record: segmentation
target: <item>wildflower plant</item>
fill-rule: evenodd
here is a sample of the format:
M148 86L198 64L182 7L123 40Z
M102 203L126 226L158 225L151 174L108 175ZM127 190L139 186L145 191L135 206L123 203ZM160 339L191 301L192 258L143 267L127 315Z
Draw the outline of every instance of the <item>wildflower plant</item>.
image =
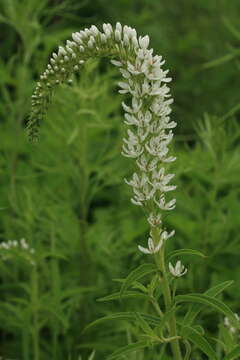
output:
M166 254L167 244L176 232L165 228L165 216L176 207L176 199L170 195L177 187L171 183L174 176L169 170L169 165L177 159L169 153L169 146L174 138L173 130L177 124L170 119L172 100L168 83L172 80L168 75L168 70L163 69L164 61L161 56L155 55L149 45L149 36L138 36L135 29L117 23L115 27L109 24L103 24L102 32L95 25L72 34L72 39L67 41L65 46L61 46L52 55L45 71L43 72L32 96L32 108L27 128L30 140L37 140L39 127L47 111L56 87L64 83L71 84L73 74L83 68L86 61L91 58L102 57L109 57L112 64L118 68L123 78L119 83L119 93L127 96L127 100L122 102L126 132L122 147L122 155L134 160L135 168L131 178L124 181L132 188L131 202L142 209L149 226L148 246L138 245L138 250L149 257L150 263L144 264L133 270L122 283L120 291L101 299L103 301L117 300L132 297L140 297L144 295L155 312L150 314L135 312L121 312L100 319L91 324L90 327L111 319L126 320L132 322L141 329L141 336L137 341L115 351L108 359L118 358L129 353L156 345L161 347L166 355L176 360L188 360L197 348L211 359L218 360L213 344L205 335L204 328L192 324L204 305L224 315L234 329L240 329L239 321L227 305L216 297L233 282L228 281L211 288L204 293L177 295L177 282L179 278L185 276L188 270L178 259L174 266L173 258L179 258L183 255L196 255L204 257L201 252L189 249L181 249ZM233 348L227 350L226 360L234 359L236 354L240 355L240 347L235 344ZM151 274L153 276L148 286L138 283L140 279ZM185 303L193 304L186 310ZM223 352L227 349L223 347Z

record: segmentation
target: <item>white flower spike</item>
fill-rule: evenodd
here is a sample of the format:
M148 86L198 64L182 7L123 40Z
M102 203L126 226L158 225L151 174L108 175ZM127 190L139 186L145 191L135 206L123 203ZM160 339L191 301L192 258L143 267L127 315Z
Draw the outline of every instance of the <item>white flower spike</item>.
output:
M118 82L120 94L127 94L131 97L129 103L122 102L124 113L124 122L128 130L123 140L122 155L133 159L135 164L134 178L126 182L131 186L133 193L131 200L132 203L146 210L148 221L151 227L157 227L160 231L162 224L162 212L174 210L176 201L169 194L177 187L169 183L175 175L166 173L165 164L175 161L176 157L169 155L169 146L173 139L173 133L172 129L176 126L175 122L170 120L171 106L173 102L168 84L172 80L168 75L168 70L163 69L164 61L162 57L153 53L153 49L149 48L150 40L148 35L138 36L136 30L126 25L122 26L118 21L115 26L108 24L103 24L102 28L97 28L95 25L73 33L71 40L67 40L65 46L60 46L57 53L53 53L47 68L41 75L32 97L32 109L28 126L29 137L35 139L38 133L38 127L46 113L47 107L51 100L54 88L60 84L68 83L73 73L79 71L88 59L96 57L111 57L111 63L119 69L123 80ZM138 179L145 179L139 182Z
M169 261L169 270L171 274L175 277L180 277L186 274L187 272L187 268L184 267L184 265L182 265L180 260L176 262L175 268Z

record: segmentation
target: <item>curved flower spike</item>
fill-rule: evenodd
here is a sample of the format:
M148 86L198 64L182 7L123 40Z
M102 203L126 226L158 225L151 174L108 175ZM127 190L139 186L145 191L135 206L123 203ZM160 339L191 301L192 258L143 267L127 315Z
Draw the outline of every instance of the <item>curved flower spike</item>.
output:
M103 24L102 28L98 28L94 25L88 28L73 33L71 39L67 40L65 45L59 46L57 51L53 53L45 70L41 75L32 96L32 107L27 126L29 137L33 140L37 139L39 126L46 114L53 97L54 91L59 85L72 82L71 78L76 72L81 70L90 58L109 57L112 64L118 68L122 77L119 83L119 94L128 94L127 103L122 102L124 113L124 122L127 127L122 147L122 155L133 159L135 164L134 177L127 183L132 187L133 196L130 202L147 210L148 221L152 227L161 228L161 217L163 212L173 210L177 200L165 198L165 194L175 190L176 186L170 183L174 174L168 174L165 168L165 164L175 161L176 157L169 155L169 147L173 139L173 129L177 124L170 120L171 106L173 102L168 85L171 79L168 75L168 70L163 68L164 61L162 57L153 53L153 49L149 47L150 40L148 35L139 37L136 30L126 25L122 26L118 21L114 27L110 24ZM148 252L153 253L160 246L153 247L150 239ZM153 215L149 215L149 207Z
M158 252L161 248L163 244L163 240L161 239L157 245L155 246L151 237L149 237L148 242L148 248L145 248L139 245L138 248L142 253L147 254L154 254Z
M187 268L184 267L184 265L182 265L180 259L176 264L174 268L173 266L169 261L169 270L171 274L175 277L180 277L186 274L187 272Z

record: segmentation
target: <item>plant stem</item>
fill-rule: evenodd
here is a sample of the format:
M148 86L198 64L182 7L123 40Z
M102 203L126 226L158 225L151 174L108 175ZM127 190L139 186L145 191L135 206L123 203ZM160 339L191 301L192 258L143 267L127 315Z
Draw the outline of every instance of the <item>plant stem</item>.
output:
M170 290L168 278L165 263L165 252L164 245L163 245L160 251L155 258L156 263L162 274L162 288L164 299L164 300L166 311L169 311L172 305L171 291ZM174 358L174 360L182 360L182 357L179 344L179 341L177 337L176 319L174 313L173 315L169 321L169 331L170 337L171 337L177 338L171 342L171 346ZM151 234L152 232L153 240L155 244L159 242L159 237L158 233L156 229L152 229Z
M81 233L80 246L80 276L81 286L87 286L89 282L89 274L88 272L90 267L89 264L90 262L88 249L86 241L87 226L88 204L88 196L89 178L89 174L87 162L88 147L87 136L87 125L84 120L82 123L80 144L80 148L79 165L81 176L80 206L80 229Z
M54 299L56 306L60 307L59 301L61 288L60 283L59 266L58 259L53 256L51 260L52 289L52 295ZM52 333L53 331L52 340L52 360L57 360L58 354L57 355L58 347L58 338L60 331L59 323L53 318L52 321ZM52 227L51 232L51 238L50 236L51 244L51 250L52 254L55 254L56 250L56 242L54 229Z
M157 299L156 301L154 297L151 302L157 314L162 318L164 314L163 313L160 308L159 303L158 305Z
M39 297L38 290L38 278L37 265L33 266L32 277L32 308L33 328L33 344L34 360L38 360L40 359L39 346L39 331L38 312L38 295Z
M29 333L30 325L28 321L28 326L24 326L22 332L22 346L23 360L28 360L30 359L29 350Z

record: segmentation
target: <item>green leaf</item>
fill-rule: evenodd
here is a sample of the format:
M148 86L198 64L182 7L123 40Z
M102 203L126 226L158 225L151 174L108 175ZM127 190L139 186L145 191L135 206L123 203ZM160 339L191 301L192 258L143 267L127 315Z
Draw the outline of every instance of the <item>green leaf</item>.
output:
M232 350L234 348L235 344L234 338L228 328L222 323L220 325L219 323L220 336L223 342L224 343L223 348L227 350L225 351L228 352Z
M240 345L237 345L232 351L225 356L224 360L228 360L239 359L240 357Z
M236 51L231 53L230 53L223 56L214 60L208 62L203 65L204 70L205 69L208 69L213 67L218 66L230 61L239 55L240 54Z
M157 271L156 265L154 264L142 264L137 268L132 271L127 277L122 285L120 292L121 297L125 291L137 280L149 274Z
M141 313L141 315L144 319L145 320L151 325L156 326L161 326L162 322L162 319L159 317L158 317L151 315Z
M185 255L193 255L202 257L204 258L208 256L206 256L202 253L200 251L189 249L182 249L180 250L176 250L169 253L167 257L167 261L168 261L175 257Z
M189 341L185 339L184 338L183 342L185 346L185 353L184 360L189 360L189 359L191 355L191 350L192 352L191 347L191 345Z
M149 293L153 296L154 292L159 285L159 274L155 274L157 275L153 276L151 281L149 285L148 284L148 289Z
M43 259L48 258L53 258L65 260L67 261L69 259L64 255L62 255L62 254L55 251L56 252L52 252L48 251L49 252L44 252L42 255L42 257Z
M97 299L97 301L102 302L107 301L118 300L124 298L142 298L149 299L149 296L145 294L135 291L127 291L122 295L121 296L120 292L115 293L101 298Z
M207 295L201 294L190 294L186 295L179 295L175 297L177 303L180 302L191 302L198 303L209 306L228 317L232 320L237 327L239 327L238 322L231 309L219 299L213 298Z
M136 312L135 315L136 315L136 319L142 329L145 333L146 334L150 337L152 338L156 338L156 335L152 329L144 319L141 315L140 313Z
M96 326L106 321L113 320L124 320L131 321L135 319L135 314L131 312L121 312L117 313L105 316L96 320L89 324L85 327L84 332L95 326Z
M203 327L199 325L194 325L192 326L199 334L204 335L205 333L205 331Z
M162 330L166 324L167 324L169 320L175 312L177 309L178 308L174 305L171 309L166 312L160 320L160 325L158 327L160 332L161 330L162 332Z
M84 330L85 331L89 330L89 329L102 323L106 321L113 320L117 320L134 321L132 322L136 321L136 313L134 312L118 312L120 313L116 313L109 315L105 316L94 321L88 325L87 326ZM160 318L155 316L142 313L140 313L140 314L146 322L147 322L151 325L156 326L160 326L161 324L161 320Z
M132 284L132 288L135 289L137 289L146 294L150 293L149 292L146 286L145 286L138 281L136 281Z
M190 341L196 346L211 359L213 360L217 360L217 356L216 356L215 352L209 343L198 331L191 327L183 327L181 331L181 336L186 339Z
M239 41L240 39L240 33L234 26L230 21L228 18L224 17L223 20L223 22L226 27L236 39L237 40Z
M107 360L111 360L117 358L117 357L125 355L133 352L144 348L148 346L149 346L148 342L144 341L139 341L139 342L127 345L118 349L108 357L107 356Z
M210 296L210 297L214 297L216 296L226 289L226 288L230 286L235 282L232 280L228 280L230 281L226 281L215 286L207 290L204 294Z
M187 313L184 319L183 324L187 325L191 325L193 321L198 314L201 310L202 309L202 305L198 304L193 304ZM226 281L224 282L219 284L207 290L204 294L210 296L210 297L214 297L221 293L225 289L233 284L233 281Z

